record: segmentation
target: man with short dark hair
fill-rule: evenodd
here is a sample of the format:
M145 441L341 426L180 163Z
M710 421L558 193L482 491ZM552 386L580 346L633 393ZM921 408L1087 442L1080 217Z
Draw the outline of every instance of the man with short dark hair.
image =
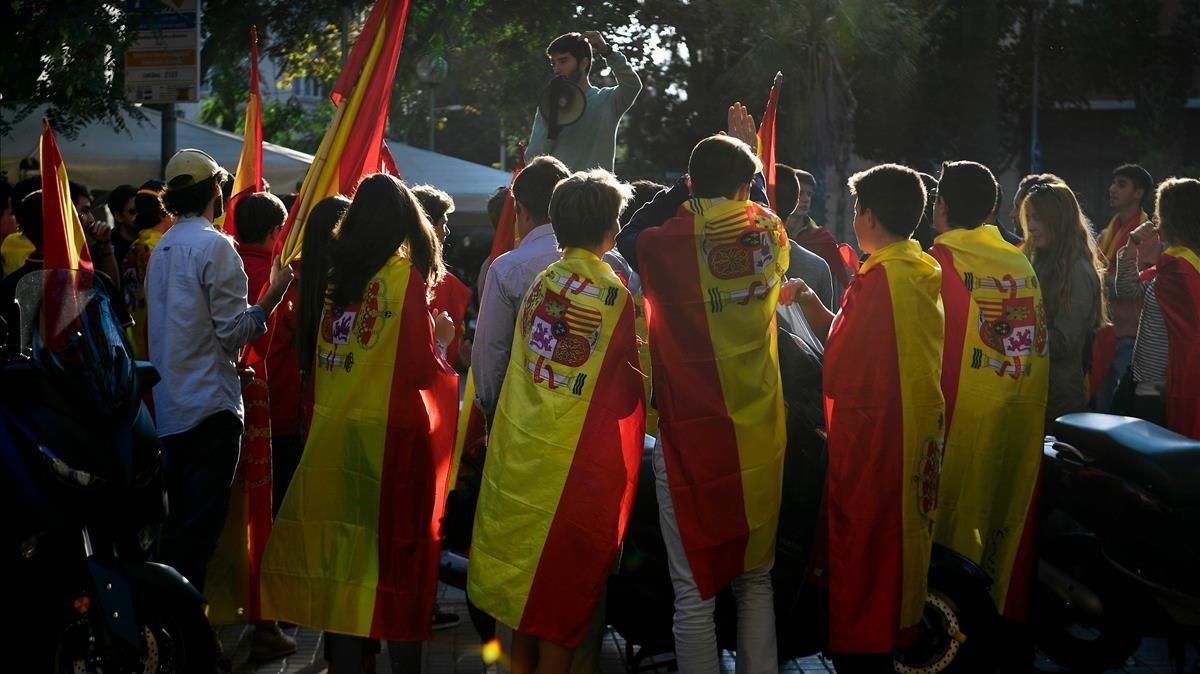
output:
M225 519L240 449L244 412L238 366L241 348L266 331L266 320L279 302L292 277L289 268L273 263L265 292L255 305L249 305L247 279L233 242L212 227L224 206L219 184L227 173L205 152L187 148L176 153L166 167L167 188L163 196L164 208L179 219L162 237L149 260L145 284L150 358L162 378L155 390L156 420L169 468L167 480L171 509L160 540L160 557L185 575L203 592L206 568L213 554Z
M1136 164L1124 164L1114 169L1108 192L1109 202L1115 213L1099 236L1098 247L1108 265L1104 279L1109 317L1116 337L1116 352L1111 364L1093 362L1092 368L1109 371L1095 392L1097 411L1109 413L1117 384L1130 365L1143 301L1138 298L1120 298L1115 291L1116 255L1128 243L1131 232L1142 223L1151 219L1144 209L1145 200L1153 193L1154 184L1151 174L1144 168Z
M138 229L136 225L137 209L135 203L137 188L128 184L122 184L112 189L105 197L105 203L113 218L114 226L112 241L114 252L118 265L123 265L129 250L138 237Z
M560 129L557 139L550 139L548 122L537 112L525 156L528 160L541 155L551 155L558 158L571 170L585 170L597 167L612 171L614 167L617 128L622 116L631 107L642 87L641 81L622 53L613 49L597 30L581 33L568 33L556 38L546 49L554 75L563 77L582 89L586 100L585 112L577 121ZM596 54L606 59L617 81L616 87L595 88L589 78Z
M933 224L938 234L929 252L941 265L941 296L946 320L941 386L946 406L946 439L934 540L975 561L994 581L989 591L1003 622L1008 647L1000 656L1018 671L1030 671L1033 654L1032 642L1019 626L1026 620L1034 559L1029 531L1042 453L1043 429L1049 374L1049 360L1041 292L1031 263L1023 253L1003 240L997 226L987 223L996 205L996 180L988 168L972 161L945 162L940 177Z
M782 215L789 238L802 248L820 257L826 264L831 274L833 301L828 308L832 311L836 311L842 295L850 280L850 271L840 255L836 238L825 228L819 225L810 215L812 199L816 191L817 185L816 179L810 172L781 164L776 165L790 169L797 179L796 208L789 216ZM777 185L777 200L779 195Z
M829 266L821 257L799 245L789 234L789 266L785 277L803 279L808 286L814 290L828 308L834 309L836 298L831 273ZM776 164L777 172L775 208L777 214L786 224L791 216L797 212L799 198L804 188L800 183L797 170L783 164Z
M939 296L941 277L937 263L911 238L925 210L926 192L920 174L907 167L887 163L851 176L848 187L856 197L854 227L861 249L869 255L846 292L836 317L825 310L805 287L796 296L815 331L828 328L823 370L828 456L825 490L826 558L814 559L814 572L827 583L829 592L829 650L839 672L892 673L892 651L912 640L924 610L944 432L941 376L944 322Z

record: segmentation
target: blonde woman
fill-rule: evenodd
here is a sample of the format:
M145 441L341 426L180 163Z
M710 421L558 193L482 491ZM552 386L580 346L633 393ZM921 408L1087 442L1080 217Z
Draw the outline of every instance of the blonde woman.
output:
M1024 249L1034 268L1042 289L1050 360L1050 376L1046 414L1047 428L1058 416L1086 410L1088 396L1086 378L1090 363L1092 337L1104 321L1105 309L1102 288L1103 266L1092 234L1073 192L1063 181L1032 185L1021 207L1021 220L1025 237Z

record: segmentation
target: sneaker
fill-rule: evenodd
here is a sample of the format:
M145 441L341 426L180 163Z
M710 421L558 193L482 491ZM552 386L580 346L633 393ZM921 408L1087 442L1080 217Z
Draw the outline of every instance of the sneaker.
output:
M257 625L255 630L249 659L256 661L266 661L284 657L293 654L297 651L297 643L293 638L283 633L279 626L274 622Z
M432 630L440 630L452 628L456 626L460 623L460 618L456 613L443 611L436 607L435 608L432 620Z

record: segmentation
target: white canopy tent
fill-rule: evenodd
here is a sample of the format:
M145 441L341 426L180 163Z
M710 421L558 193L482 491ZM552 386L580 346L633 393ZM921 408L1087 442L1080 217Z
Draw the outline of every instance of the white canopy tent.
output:
M92 124L82 128L73 140L59 133L57 140L71 179L97 189L109 189L123 183L139 185L148 179L160 176L160 111L142 108L147 120L141 123L126 115L127 131L117 131L104 124ZM410 184L431 184L449 193L456 201L456 212L469 217L451 219L454 224L486 224L486 202L496 189L509 183L510 174L489 167L389 140L388 144L403 178ZM209 152L226 170L235 171L241 153L242 139L240 135L179 118L176 132L178 148L194 147ZM264 142L263 149L264 174L276 194L291 192L303 178L312 160L312 155ZM19 179L18 165L21 159L38 156L42 113L37 111L16 124L11 134L0 137L0 170L6 171L11 182Z

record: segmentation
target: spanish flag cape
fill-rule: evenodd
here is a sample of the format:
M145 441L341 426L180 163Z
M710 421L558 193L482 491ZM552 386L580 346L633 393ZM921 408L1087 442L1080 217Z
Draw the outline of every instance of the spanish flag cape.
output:
M569 247L561 258L537 277L524 299L488 448L472 541L467 594L478 607L514 629L571 648L580 644L620 549L635 493L644 440L644 404L630 295L618 277L594 253Z
M1151 218L1145 211L1140 211L1137 218L1132 219L1127 223L1121 223L1119 214L1112 217L1100 236L1098 246L1105 259L1109 264L1109 273L1115 273L1115 262L1117 252L1125 246L1133 229Z
M394 255L367 284L362 302L341 309L326 305L317 342L313 415L302 458L275 522L261 568L262 616L349 635L407 641L430 639L440 553L440 528L457 408L457 377L437 352L425 296L425 281L407 258Z
M1154 289L1163 314L1168 336L1168 367L1166 387L1167 421L1169 429L1195 439L1200 439L1200 257L1191 249L1179 245L1166 249L1158 263Z
M1044 308L1036 275L1026 256L1003 240L996 226L987 225L974 229L952 229L936 237L930 253L942 267L941 292L945 316L945 345L942 364L942 387L946 408L946 437L935 540L976 562L994 579L990 592L998 610L1009 618L1022 619L1026 616L1029 584L1033 568L1031 517L1035 514L1034 499L1041 460L1049 365Z
M139 231L137 239L130 248L122 265L122 288L125 294L126 305L133 319L133 324L125 331L135 358L143 360L148 359L148 330L147 307L144 285L149 258L164 233L151 227Z
M653 371L655 397L660 416L659 433L678 525L691 571L703 598L710 598L746 570L760 567L772 558L778 521L786 430L774 319L780 283L788 264L788 244L782 223L769 209L749 201L691 199L669 222L641 233L638 244Z
M886 246L869 257L846 292L825 346L823 382L828 440L828 464L825 487L828 558L824 574L829 593L829 651L847 653L889 653L906 641L921 620L925 599L942 453L944 405L940 385L943 337L943 315L939 298L940 274L936 260L922 253L917 241L907 240Z

